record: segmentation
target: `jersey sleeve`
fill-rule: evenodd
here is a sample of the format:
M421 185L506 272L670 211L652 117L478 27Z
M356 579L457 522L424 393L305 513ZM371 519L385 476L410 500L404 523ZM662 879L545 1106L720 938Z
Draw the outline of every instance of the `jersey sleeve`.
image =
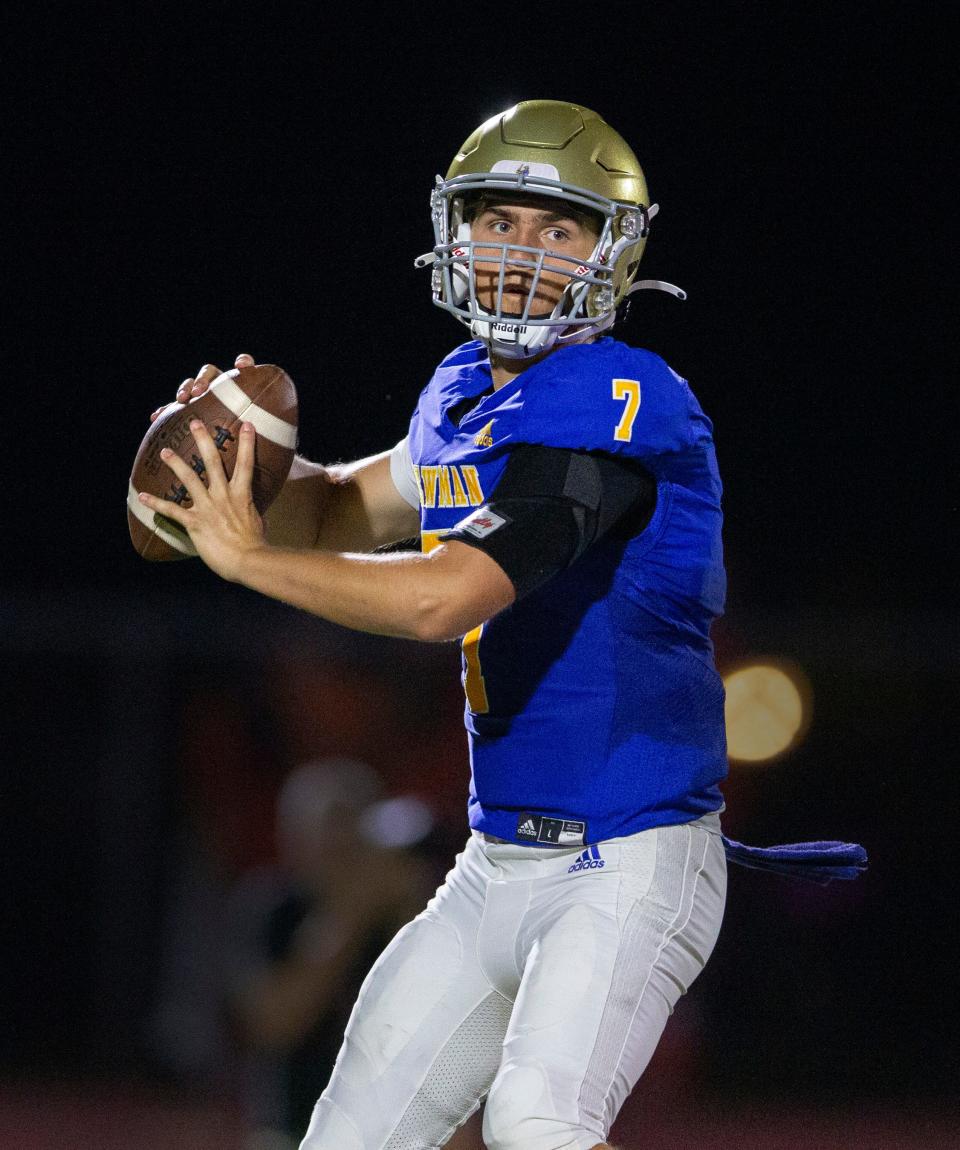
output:
M390 452L390 471L393 482L397 490L402 497L410 506L419 511L420 505L419 493L415 479L410 451L407 437L403 437Z
M535 443L578 450L597 451L619 458L635 459L657 478L680 479L687 463L712 445L712 429L685 381L659 355L610 340L602 340L596 344L572 345L555 351L542 362L528 369L515 438L517 443Z
M649 521L656 502L656 485L647 471L635 462L598 453L525 444L513 449L504 471L487 503L440 536L442 541L457 540L484 551L498 563L513 583L518 599L531 592L571 564L593 544L619 525L628 525L630 534L638 533Z

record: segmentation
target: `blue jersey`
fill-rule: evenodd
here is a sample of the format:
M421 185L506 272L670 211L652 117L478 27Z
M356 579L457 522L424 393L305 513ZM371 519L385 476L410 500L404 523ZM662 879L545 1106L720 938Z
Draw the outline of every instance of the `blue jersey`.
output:
M422 532L426 549L469 516L474 535L496 529L496 516L485 511L514 446L533 444L627 457L642 464L656 480L656 508L646 528L632 538L605 536L562 572L463 638L463 669L471 767L470 826L512 842L587 844L657 826L690 821L722 806L718 784L726 772L723 686L714 666L709 625L723 610L725 586L721 541L721 488L709 421L685 382L657 356L607 337L594 343L560 348L494 393L486 348L479 342L464 343L443 361L420 397L409 427L408 442L420 496ZM451 407L481 397L457 425L449 416Z

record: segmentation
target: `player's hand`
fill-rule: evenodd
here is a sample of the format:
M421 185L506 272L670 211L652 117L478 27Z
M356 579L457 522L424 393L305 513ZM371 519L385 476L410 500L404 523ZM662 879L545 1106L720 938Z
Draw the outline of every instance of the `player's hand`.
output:
M199 370L197 377L189 377L183 380L176 394L176 403L186 404L206 391L212 382L222 373L220 368L212 364L206 364ZM235 358L234 367L246 367L255 366L254 358L246 353L242 353ZM163 405L154 411L149 418L151 423L169 406Z
M250 551L265 546L263 522L253 503L251 490L256 434L252 423L244 422L240 429L236 460L232 478L228 481L217 447L202 421L192 419L190 426L200 459L194 468L169 449L161 450L161 459L172 471L191 501L190 507L145 493L139 494L140 501L154 511L176 522L187 531L199 555L213 571L229 581L238 581L243 557Z

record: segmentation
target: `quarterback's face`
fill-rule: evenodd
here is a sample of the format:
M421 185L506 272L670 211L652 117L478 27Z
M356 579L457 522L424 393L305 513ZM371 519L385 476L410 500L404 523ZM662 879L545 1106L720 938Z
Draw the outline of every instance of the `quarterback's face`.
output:
M599 236L583 216L568 213L563 201L538 201L530 206L513 202L485 205L471 223L471 238L474 242L476 291L479 303L487 311L495 311L501 264L501 248L483 249L483 241L531 248L541 248L565 259L545 259L529 312L531 316L548 315L557 303L578 264L592 255ZM525 307L535 273L532 266L510 266L511 258L528 262L537 259L533 252L506 251L502 314L520 315Z

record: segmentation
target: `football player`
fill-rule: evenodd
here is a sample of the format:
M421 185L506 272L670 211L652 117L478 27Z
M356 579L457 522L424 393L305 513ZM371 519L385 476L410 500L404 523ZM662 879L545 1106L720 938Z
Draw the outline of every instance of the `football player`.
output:
M484 1139L490 1150L587 1150L604 1146L612 1123L651 1056L675 1003L705 966L719 932L727 884L718 785L726 771L722 685L714 666L709 626L724 606L720 486L710 423L685 381L657 356L607 334L631 289L669 284L634 281L655 211L633 150L595 112L566 102L526 101L485 122L467 140L431 194L435 247L416 263L431 270L433 301L469 327L471 339L447 355L424 388L404 438L390 451L348 466L324 468L299 458L264 526L249 497L255 431L244 424L234 476L228 483L203 425L193 425L210 486L174 455L165 458L193 500L189 508L142 494L144 504L184 525L203 560L220 575L348 627L427 641L461 639L470 756L469 841L434 900L390 944L362 986L333 1075L314 1111L303 1150L409 1150L442 1146L485 1098ZM181 386L180 401L203 392L219 370L209 364ZM423 553L372 554L378 547L420 532Z

